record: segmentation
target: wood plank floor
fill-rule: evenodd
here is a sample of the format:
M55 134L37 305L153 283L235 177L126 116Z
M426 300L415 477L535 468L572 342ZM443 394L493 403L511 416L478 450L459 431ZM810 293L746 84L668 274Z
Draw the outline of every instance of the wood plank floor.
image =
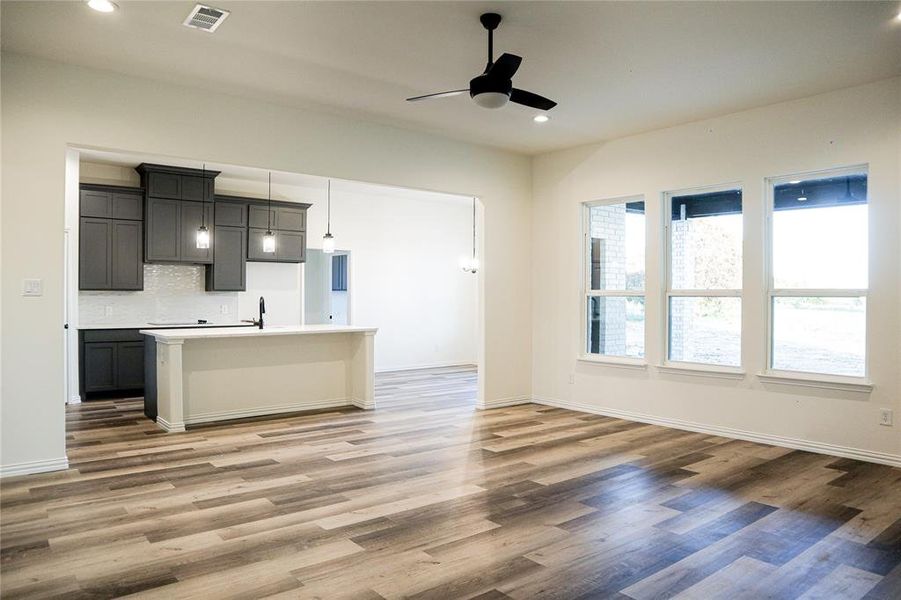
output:
M475 411L475 373L467 368L379 375L377 411L335 410L197 428L182 434L164 434L141 415L140 400L96 401L67 409L69 471L3 480L1 498L2 598L109 598L132 594L148 598L556 598L829 598L901 599L901 469L533 405Z

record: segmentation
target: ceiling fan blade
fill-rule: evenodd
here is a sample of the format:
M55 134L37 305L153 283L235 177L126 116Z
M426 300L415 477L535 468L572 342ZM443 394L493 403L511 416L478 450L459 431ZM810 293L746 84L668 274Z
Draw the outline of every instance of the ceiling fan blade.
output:
M513 88L509 101L519 104L546 111L555 107L557 103L534 93L519 89Z
M407 101L418 101L427 99L448 97L455 96L460 94L469 92L469 88L463 89L430 94L415 97L407 98Z
M515 54L504 53L494 62L487 72L490 77L505 81L510 80L518 69L523 59Z

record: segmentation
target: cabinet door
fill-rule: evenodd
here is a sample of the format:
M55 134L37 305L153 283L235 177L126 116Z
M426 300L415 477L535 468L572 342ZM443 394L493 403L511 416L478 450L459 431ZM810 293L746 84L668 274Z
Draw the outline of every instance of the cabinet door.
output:
M306 210L302 209L279 207L277 213L278 229L288 231L305 231L306 219Z
M241 227L247 227L247 205L235 202L215 202L214 209L215 224L218 226Z
M207 267L207 274L206 287L207 291L245 291L246 284L247 229L238 227L216 227L213 242L214 251L213 264Z
M119 389L135 389L144 387L144 342L121 342L117 344L116 355L116 365L117 379L116 384Z
M112 217L116 219L143 220L143 199L140 194L120 193L112 193Z
M196 248L196 233L203 222L210 231L211 238L215 238L212 217L212 204L188 201L182 201L180 204L181 250L180 262L204 264L212 263L212 246L215 240L211 239L211 248L201 249Z
M112 194L109 192L90 190L80 190L80 216L87 217L110 218L112 215Z
M180 260L180 201L160 198L148 198L145 225L147 229L146 234L145 254L148 261L174 262Z
M249 207L249 215L248 219L249 227L262 229L264 230L270 227L269 209L264 205L255 205L251 204ZM278 212L276 208L272 208L271 229L273 230L277 229L277 216Z
M112 390L116 388L116 363L117 343L113 342L106 343L84 343L83 348L83 366L84 390L87 392Z
M147 195L159 198L181 199L181 176L174 174L159 172L149 172L147 179Z
M88 218L80 218L79 247L79 290L102 290L111 289L112 283L112 221L108 219Z
M143 225L141 221L112 220L112 289L123 290L143 290L143 266L142 237Z
M181 199L193 201L206 201L210 202L214 200L211 195L204 197L204 178L200 176L194 176L186 175L181 177Z
M249 261L256 261L275 262L277 259L278 244L274 253L267 253L263 252L263 238L266 232L265 228L263 229L248 229L248 252L247 256Z
M278 231L276 234L276 248L277 260L280 262L305 262L305 233L299 232Z

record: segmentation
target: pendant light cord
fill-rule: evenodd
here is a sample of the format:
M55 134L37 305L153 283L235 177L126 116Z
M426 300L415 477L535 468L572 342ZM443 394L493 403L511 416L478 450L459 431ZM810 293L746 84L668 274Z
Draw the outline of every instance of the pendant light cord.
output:
M202 168L202 205L201 209L202 223L201 228L205 230L205 219L206 189L205 162L203 163Z
M271 232L271 170L268 174L268 195L267 218L267 232Z
M327 182L327 234L330 234L330 178Z

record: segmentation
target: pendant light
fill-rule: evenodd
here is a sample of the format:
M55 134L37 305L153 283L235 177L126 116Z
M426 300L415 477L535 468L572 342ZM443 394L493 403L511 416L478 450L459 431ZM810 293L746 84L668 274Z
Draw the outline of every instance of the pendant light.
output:
M210 234L205 222L206 187L205 164L204 162L202 173L202 195L201 218L201 224L196 233L196 249L209 249L210 245Z
M476 256L476 198L473 196L472 213L472 254L471 258L465 258L461 260L461 267L465 272L476 273L479 268L479 261Z
M334 236L330 232L330 178L327 184L327 233L323 236L322 249L323 253L330 254L334 253L336 248Z
M276 240L271 228L271 219L272 215L271 206L271 172L269 172L268 179L268 202L267 213L268 219L267 226L267 230L263 238L263 252L268 253L274 253L276 249Z

